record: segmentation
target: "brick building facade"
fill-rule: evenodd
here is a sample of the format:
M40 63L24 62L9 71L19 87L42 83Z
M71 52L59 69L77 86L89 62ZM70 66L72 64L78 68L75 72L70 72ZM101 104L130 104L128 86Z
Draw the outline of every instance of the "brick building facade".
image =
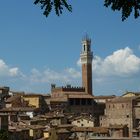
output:
M106 102L105 116L100 116L100 126L106 127L110 127L109 128L113 125L116 125L116 129L118 125L127 126L129 131L128 134L129 132L128 136L131 137L135 136L139 136L139 132L140 116L140 97L117 97L113 99Z

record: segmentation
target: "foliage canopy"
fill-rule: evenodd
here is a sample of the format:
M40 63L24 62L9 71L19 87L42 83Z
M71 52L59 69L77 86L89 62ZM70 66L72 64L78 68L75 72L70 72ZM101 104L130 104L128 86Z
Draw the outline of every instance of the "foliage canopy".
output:
M133 11L134 13L134 18L138 18L140 14L140 0L104 0L104 6L109 7L114 11L121 11L122 15L122 21L126 20L130 15ZM62 14L64 8L65 8L69 11L72 12L72 6L69 4L68 4L67 0L34 0L34 4L39 4L41 5L41 9L45 10L44 11L43 13L47 18L48 16L54 7L56 15L59 16L61 15L59 14Z
M0 140L8 140L8 131L4 130L0 130Z

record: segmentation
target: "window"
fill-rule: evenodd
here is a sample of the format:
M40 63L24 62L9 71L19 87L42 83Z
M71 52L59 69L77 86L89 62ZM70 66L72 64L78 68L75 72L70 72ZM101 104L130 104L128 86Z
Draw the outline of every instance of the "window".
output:
M81 126L84 126L82 123Z
M78 123L80 123L79 119L77 122Z
M69 102L70 105L74 105L74 100L72 99L70 99Z
M80 105L80 100L78 99L76 99L75 102L76 105Z
M85 45L83 45L84 50L85 52Z
M91 99L87 99L87 105L92 105L92 100Z
M129 118L129 115L127 115L127 118Z
M86 105L86 99L82 99L81 102L82 105Z

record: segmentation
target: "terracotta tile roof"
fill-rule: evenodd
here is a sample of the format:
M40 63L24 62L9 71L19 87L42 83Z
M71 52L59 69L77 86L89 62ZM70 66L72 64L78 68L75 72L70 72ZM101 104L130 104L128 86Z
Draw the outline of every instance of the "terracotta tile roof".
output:
M34 130L37 129L45 129L45 126L39 125L30 125L28 126L27 127L27 128L34 129Z
M70 94L69 93L68 98L82 98L93 99L93 96L88 94Z
M122 128L127 127L127 125L121 125L113 124L115 125L110 125L109 128L116 129L124 129Z
M43 96L41 94L29 93L28 94L24 94L23 97L38 97Z
M64 128L60 128L62 129L59 129L58 128L57 133L70 133L70 131Z
M30 125L30 124L32 120L21 120L21 123L25 125Z
M95 96L92 98L97 99L111 99L117 97L114 95L106 96L100 95L102 96Z
M59 128L71 128L75 126L71 124L62 124L57 126Z
M81 95L86 94L88 93L82 92L64 92L64 94L69 95Z
M16 131L22 131L29 130L29 127L28 129L26 125L20 125L23 124L18 122L18 123L11 122L11 126L10 124L8 128L10 132L11 131L13 130Z
M81 119L85 119L90 121L94 121L94 118L89 116L76 116L78 117L73 117L70 121L78 120Z
M37 109L34 107L18 107L14 108L16 107L12 107L10 108L6 108L0 109L0 112L20 112L33 111Z
M58 97L54 98L54 97L50 99L50 102L67 102L67 100L68 102L67 97Z
M10 97L4 102L9 103L14 102L16 100L20 100L21 96L19 95L15 95Z
M139 97L117 97L115 98L114 98L106 102L118 103L123 102L130 102L135 99Z
M107 133L109 132L107 127L75 127L71 129L73 130L71 131L76 132L89 132L100 133L104 133L102 134Z

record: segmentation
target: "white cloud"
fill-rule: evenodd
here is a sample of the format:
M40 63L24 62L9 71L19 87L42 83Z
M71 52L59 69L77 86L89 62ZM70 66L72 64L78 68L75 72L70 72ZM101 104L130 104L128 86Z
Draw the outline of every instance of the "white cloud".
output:
M69 82L73 80L71 79L79 78L81 76L80 72L77 71L73 68L68 68L66 69L61 72L57 72L50 69L47 69L42 72L36 69L32 69L30 79L31 82L37 82L46 83L50 83L59 81L64 83L68 83Z
M19 69L16 67L12 67L12 68L7 65L1 58L0 60L0 76L3 77L14 77L19 75L20 73Z
M16 76L20 73L18 68L16 67L14 68L9 69L10 75L10 76L14 77L12 76Z
M140 58L135 55L134 54L132 50L128 47L126 47L126 48L115 51L112 55L107 56L105 59L101 59L100 57L96 56L95 57L93 61L93 70L96 74L104 76L113 76L111 75L118 76L130 76L137 73L138 72L140 72Z
M73 68L67 68L66 71L68 73L69 77L76 78L82 77L81 76L81 72L80 72Z
M81 66L81 60L80 58L77 62L77 66Z

